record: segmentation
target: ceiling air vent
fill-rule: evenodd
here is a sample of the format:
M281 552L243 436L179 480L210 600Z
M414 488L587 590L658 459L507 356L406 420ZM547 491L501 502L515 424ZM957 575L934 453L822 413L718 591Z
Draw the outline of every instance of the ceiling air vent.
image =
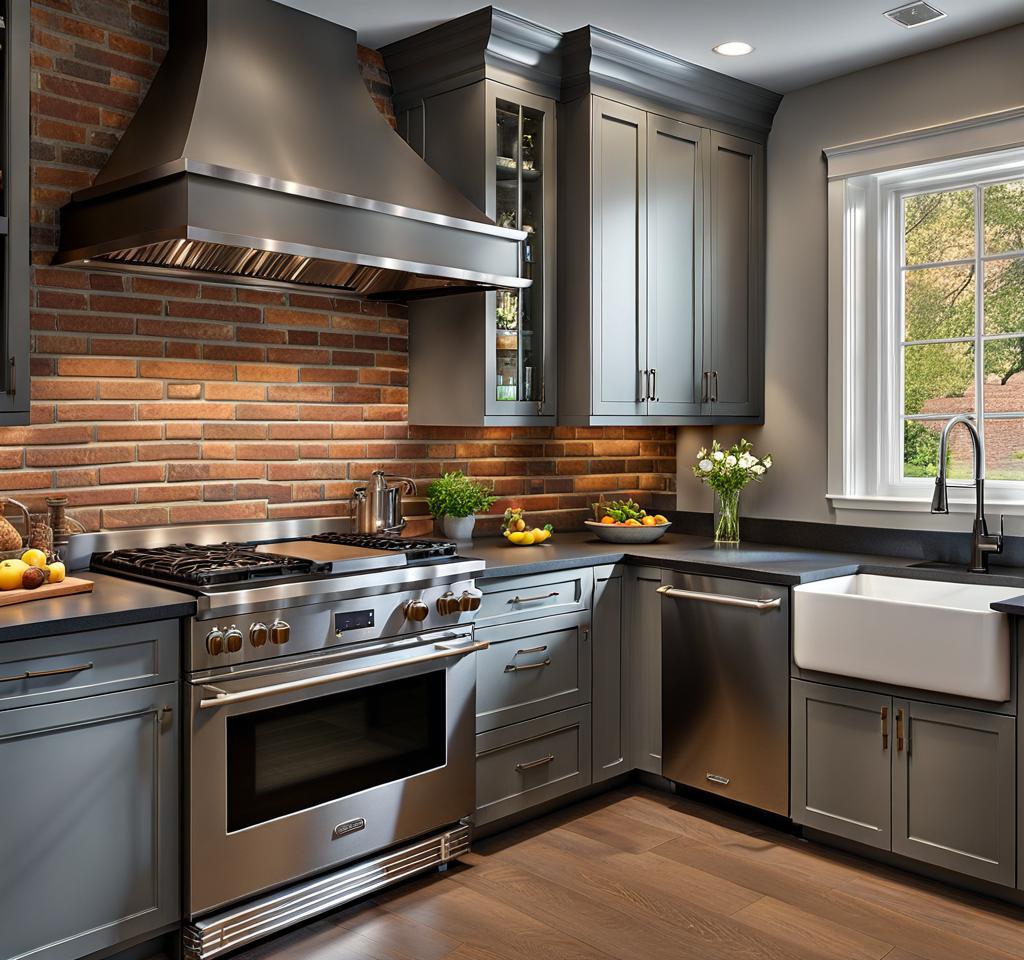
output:
M946 17L945 13L925 2L914 2L897 7L884 13L885 17L906 28L911 29Z

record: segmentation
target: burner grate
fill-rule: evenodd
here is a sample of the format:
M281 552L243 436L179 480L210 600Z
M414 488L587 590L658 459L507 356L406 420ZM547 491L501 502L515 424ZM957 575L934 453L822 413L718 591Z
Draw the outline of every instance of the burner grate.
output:
M389 537L367 534L327 532L310 536L309 540L326 543L380 550L389 550L404 553L409 562L455 556L457 548L455 542L427 539L416 539L397 537Z
M116 550L96 558L96 566L140 574L147 574L171 582L199 586L208 586L227 583L238 583L258 579L308 575L323 571L325 567L308 560L258 552L245 544L224 543L216 545L181 544L154 548L140 548Z

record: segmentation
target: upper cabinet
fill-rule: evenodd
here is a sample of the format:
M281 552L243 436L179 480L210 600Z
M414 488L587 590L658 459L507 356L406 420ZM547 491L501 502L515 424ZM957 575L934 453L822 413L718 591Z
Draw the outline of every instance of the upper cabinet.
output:
M560 422L585 425L756 422L763 418L764 364L764 143L778 99L775 95L644 48L590 27L565 36L559 195L561 232L559 300Z
M545 57L556 67L559 35L487 8L383 49L394 84L399 131L420 155L500 225L527 232L521 249L520 274L533 282L522 292L501 291L426 299L410 303L410 423L433 425L554 425L556 412L555 295L557 136L556 109L557 83L543 73ZM503 50L502 66L495 66L497 48Z
M3 113L0 122L0 305L0 424L28 424L29 410L29 288L30 284L29 231L30 174L29 159L29 24L30 0L0 0L0 81L3 85Z
M780 97L762 89L684 62L590 26L563 36L488 7L385 48L401 134L421 155L498 223L526 230L521 271L534 282L523 294L501 292L424 300L410 305L410 421L419 424L477 425L540 424L602 425L758 422L764 417L764 145Z

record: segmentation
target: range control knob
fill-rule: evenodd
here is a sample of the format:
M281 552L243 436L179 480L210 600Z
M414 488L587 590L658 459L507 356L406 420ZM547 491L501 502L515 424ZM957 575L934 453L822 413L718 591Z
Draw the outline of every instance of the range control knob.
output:
M269 630L271 642L276 645L284 645L290 640L290 628L289 624L280 619L276 619L270 625Z
M249 629L249 641L251 646L255 648L259 648L263 646L268 642L270 635L268 626L262 622L254 622Z
M425 620L429 613L429 609L426 603L421 600L411 600L406 603L404 610L406 619L413 622L421 622Z
M230 628L224 633L224 639L226 647L228 653L236 653L241 650L243 643L243 634L233 623Z
M459 609L464 612L472 612L476 611L480 608L482 600L482 594L478 591L470 591L468 590L463 592L459 600Z
M449 616L454 615L460 612L460 601L450 590L441 595L436 602L436 606L438 613L442 616Z
M211 656L220 656L224 651L224 634L218 627L214 627L208 633L206 637L206 649Z

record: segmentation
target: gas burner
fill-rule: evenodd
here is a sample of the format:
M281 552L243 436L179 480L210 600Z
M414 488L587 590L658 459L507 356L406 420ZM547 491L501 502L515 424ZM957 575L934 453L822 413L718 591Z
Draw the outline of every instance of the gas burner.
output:
M427 539L414 539L398 537L389 537L366 534L329 532L309 536L310 540L320 542L379 550L389 550L403 553L409 563L438 558L455 556L457 548L455 542Z
M225 543L214 545L179 544L155 548L140 548L116 550L106 554L94 556L93 568L118 570L136 574L146 574L170 582L198 586L238 583L260 579L310 575L321 572L326 568L311 561L297 558L257 552L248 544Z

